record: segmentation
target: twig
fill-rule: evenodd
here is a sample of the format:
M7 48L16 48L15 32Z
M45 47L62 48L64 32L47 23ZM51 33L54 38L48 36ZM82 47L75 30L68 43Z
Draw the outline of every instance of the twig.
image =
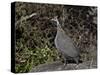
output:
M32 14L24 17L22 16L20 20L19 20L14 24L16 25L21 22L30 18L38 14L36 13L32 13Z
M64 27L65 19L65 10L63 10L63 13L62 24Z
M93 57L90 63L90 68L92 68L93 61Z

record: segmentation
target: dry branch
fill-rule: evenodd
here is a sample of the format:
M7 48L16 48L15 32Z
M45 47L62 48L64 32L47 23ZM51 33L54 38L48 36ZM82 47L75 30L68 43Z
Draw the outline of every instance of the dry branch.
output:
M16 25L21 22L26 20L36 15L37 15L37 13L33 13L30 15L28 15L24 17L22 16L20 20L19 20L14 24Z

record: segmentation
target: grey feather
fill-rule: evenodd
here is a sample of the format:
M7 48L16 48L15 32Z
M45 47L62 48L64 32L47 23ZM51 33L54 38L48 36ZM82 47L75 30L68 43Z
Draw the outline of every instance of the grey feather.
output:
M62 53L65 58L72 57L70 58L74 58L72 59L77 63L78 63L79 57L79 51L74 45L72 39L68 36L66 34L62 28L61 29L61 25L60 25L58 20L56 16L53 20L52 18L52 21L55 21L57 25L57 32L55 40L55 45L58 51Z

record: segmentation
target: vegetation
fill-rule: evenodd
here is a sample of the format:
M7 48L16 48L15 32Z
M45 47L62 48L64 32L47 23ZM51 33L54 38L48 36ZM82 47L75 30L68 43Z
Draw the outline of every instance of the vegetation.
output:
M33 68L41 64L52 62L58 60L62 60L55 46L54 41L56 35L57 29L56 31L56 26L51 23L50 20L52 18L55 16L59 16L59 20L62 25L62 27L65 31L67 35L71 37L75 44L77 48L79 48L81 51L81 60L85 62L85 61L89 61L93 60L94 64L96 64L96 59L97 59L96 55L97 49L97 24L96 19L97 15L96 12L97 12L96 7L91 7L73 6L57 5L45 4L41 4L33 3L35 4L29 3L17 2L15 6L16 11L15 15L16 25L16 54L15 52L16 57L15 60L16 60L15 64L15 68L16 72L28 72ZM35 13L39 14L37 15L25 20L20 20L24 17L33 14L31 13Z

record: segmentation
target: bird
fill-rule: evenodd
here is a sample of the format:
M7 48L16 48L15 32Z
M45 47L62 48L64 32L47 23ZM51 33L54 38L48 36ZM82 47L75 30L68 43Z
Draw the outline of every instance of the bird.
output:
M77 64L79 64L79 56L80 52L78 48L76 48L71 38L67 35L66 34L64 30L62 28L60 22L59 24L58 16L55 16L55 17L51 19L52 23L54 22L55 23L57 27L57 31L55 39L54 38L55 45L58 51L59 52L63 55L64 59L64 64L67 64L69 62L67 61L71 59L72 60Z

